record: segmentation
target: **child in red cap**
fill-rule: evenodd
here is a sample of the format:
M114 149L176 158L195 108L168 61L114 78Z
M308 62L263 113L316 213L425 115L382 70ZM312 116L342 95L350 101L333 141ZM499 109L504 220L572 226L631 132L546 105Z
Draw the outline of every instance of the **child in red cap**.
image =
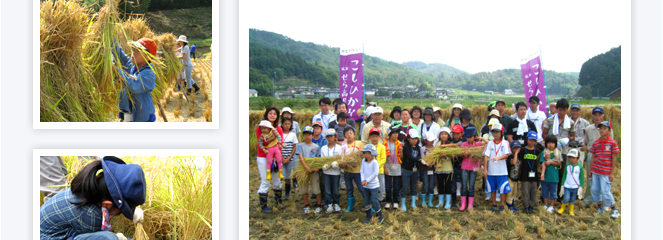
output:
M152 68L151 60L156 57L157 47L156 43L152 39L146 38L142 38L137 41L129 41L132 51L131 57L124 53L120 45L115 41L113 54L115 58L119 59L122 65L119 72L123 80L123 89L120 94L119 101L119 105L120 111L117 117L126 122L156 122L155 110L152 97L151 92L155 87L156 76ZM128 92L130 93L130 98Z

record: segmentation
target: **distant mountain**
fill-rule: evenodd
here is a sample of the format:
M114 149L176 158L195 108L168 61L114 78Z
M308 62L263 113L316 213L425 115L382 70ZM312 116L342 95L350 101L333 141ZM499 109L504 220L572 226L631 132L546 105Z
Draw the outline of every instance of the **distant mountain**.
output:
M571 75L577 78L579 77L580 72L565 72L563 73Z
M473 74L464 73L448 78L442 79L442 86L454 88L461 88L465 90L489 91L502 92L506 89L511 89L516 93L524 93L524 88L522 78L522 74L520 69L504 69L491 72L481 72ZM573 93L579 88L578 79L570 74L562 73L549 70L544 70L545 80L547 86L548 94L565 95L569 93Z
M418 61L411 61L409 62L404 62L403 64L409 67L424 73L440 78L448 78L454 75L461 74L466 72L448 65L439 63L434 63L428 64Z
M319 65L325 68L338 72L338 67L340 60L338 47L333 47L311 43L300 42L283 35L271 32L254 29L250 29L249 41L254 44L278 50L300 56L304 60L313 65ZM366 86L386 86L419 85L423 83L428 83L433 86L437 85L438 77L418 71L403 64L384 60L373 56L365 55L364 59L365 69L364 75ZM286 78L289 76L278 76L277 72L277 79ZM336 83L329 87L339 87ZM312 81L310 85L316 85Z
M594 97L606 97L608 93L612 92L621 87L621 45L620 47L613 48L609 51L595 56L583 63L579 76L579 84L583 86L576 95L587 98Z

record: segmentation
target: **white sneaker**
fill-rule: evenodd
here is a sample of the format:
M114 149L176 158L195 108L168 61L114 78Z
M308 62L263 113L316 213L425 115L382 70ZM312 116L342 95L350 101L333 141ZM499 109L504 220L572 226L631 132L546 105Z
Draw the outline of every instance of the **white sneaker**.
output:
M393 206L394 209L398 209L399 207L398 203L394 203Z
M438 191L437 188L434 188L434 195L438 195Z
M485 200L488 201L490 201L491 197L490 196L486 196Z
M326 213L331 213L333 212L333 208L332 204L329 204L328 206L327 204Z
M391 203L386 203L385 208L386 209L392 208L391 207Z
M552 214L554 210L554 207L553 206L549 206L549 209L548 207L547 211Z
M339 205L338 204L334 204L333 206L334 210L334 212L341 212L341 209Z
M304 209L304 213L307 214L311 213L310 212L310 208L309 207L305 207Z
M496 197L496 202L501 202L501 199L499 193Z
M612 212L610 216L612 218L618 218L620 215L619 211L617 209L613 209L615 210L612 210Z
M320 206L316 206L314 213L317 214L322 212L322 208Z

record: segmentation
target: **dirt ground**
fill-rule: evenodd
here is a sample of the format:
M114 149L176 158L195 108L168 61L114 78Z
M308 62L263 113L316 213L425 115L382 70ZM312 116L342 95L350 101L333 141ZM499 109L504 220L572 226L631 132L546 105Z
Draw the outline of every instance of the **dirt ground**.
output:
M183 96L183 91L177 91L177 88L174 84L170 86L167 91L169 91L167 99L163 99L162 102L165 106L164 112L165 111L168 122L202 122L211 121L212 101L212 59L198 59L193 61L194 67L192 74L193 79L201 89L197 93L189 95L189 103ZM165 122L160 113L157 116L157 122ZM204 112L209 110L209 117L206 119ZM207 101L205 98L205 93L207 93ZM205 103L210 104L206 107ZM178 106L180 107L178 111Z
M456 207L449 210L421 208L419 198L416 211L410 208L410 198L406 201L408 209L406 213L392 209L382 209L385 220L382 224L377 224L375 217L370 224L363 224L365 213L360 210L364 202L361 196L355 189L355 210L349 213L317 214L310 213L306 216L303 212L303 200L297 189L293 188L290 199L284 202L284 207L276 209L273 193L270 188L269 207L276 212L267 214L260 212L257 190L260 183L255 159L245 166L250 168L250 210L249 208L250 220L249 226L251 239L561 239L621 239L621 218L611 219L607 212L596 218L596 203L584 208L577 199L574 218L568 215L568 207L563 215L543 211L543 204L539 205L534 214L513 213L506 211L499 215L490 212L490 203L486 201L479 181L477 181L476 201L478 205L473 212L459 211ZM612 186L612 190L618 209L621 209L621 182L620 165ZM346 190L340 190L340 205L344 210L347 206ZM522 199L515 204L522 210ZM555 206L556 211L560 206L559 201ZM434 203L438 201L436 195ZM316 201L311 199L312 204Z

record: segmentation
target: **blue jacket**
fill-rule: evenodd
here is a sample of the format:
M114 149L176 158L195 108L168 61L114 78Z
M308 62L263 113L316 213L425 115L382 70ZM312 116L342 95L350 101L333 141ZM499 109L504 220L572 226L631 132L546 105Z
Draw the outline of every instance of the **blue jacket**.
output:
M70 187L60 192L50 199L40 207L40 239L49 239L53 240L68 239L73 239L76 235L101 231L102 219L102 214L101 207L90 204L79 207L71 202L79 202L83 199L77 197L72 193Z
M156 76L152 69L152 65L148 64L140 69L136 69L130 57L123 52L121 47L116 43L116 51L113 51L114 56L121 60L122 68L130 75L128 75L119 69L120 74L124 80L125 86L119 96L120 103L118 105L121 111L133 113L134 122L147 122L151 114L155 112L151 91L155 88ZM131 96L131 101L128 97L127 90ZM121 56L116 56L118 54Z

